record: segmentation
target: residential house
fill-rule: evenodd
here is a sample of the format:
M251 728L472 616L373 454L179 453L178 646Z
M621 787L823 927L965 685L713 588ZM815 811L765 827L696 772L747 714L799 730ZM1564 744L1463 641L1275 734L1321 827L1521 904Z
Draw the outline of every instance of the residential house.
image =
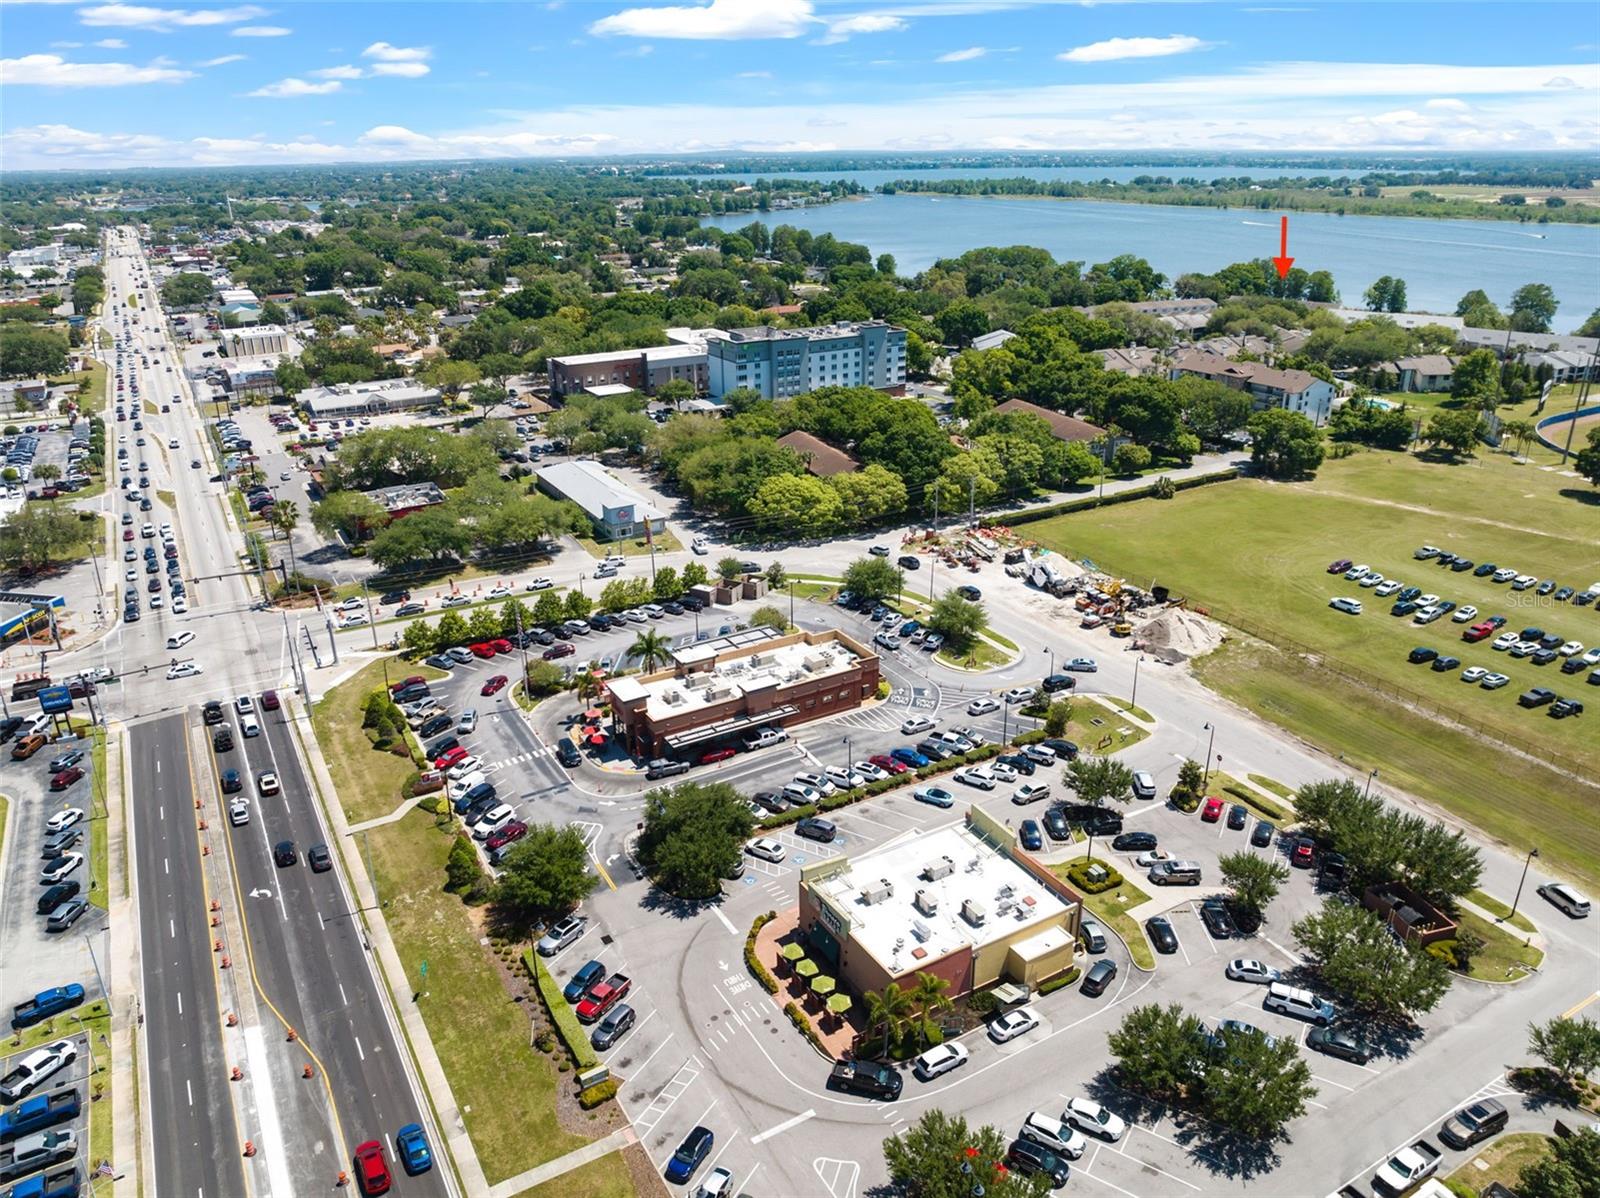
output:
M808 472L815 476L824 478L839 474L853 472L859 469L859 462L849 454L826 443L808 432L796 430L777 438L777 444L795 451L805 460Z
M1046 422L1058 439L1069 442L1093 443L1107 436L1106 430L1071 415L1051 410L1018 398L1014 398L997 405L996 411L1003 413L1021 413L1038 417Z
M1385 373L1393 375L1397 383L1396 389L1401 391L1427 393L1445 392L1451 389L1455 361L1443 354L1427 354L1397 359L1385 369Z

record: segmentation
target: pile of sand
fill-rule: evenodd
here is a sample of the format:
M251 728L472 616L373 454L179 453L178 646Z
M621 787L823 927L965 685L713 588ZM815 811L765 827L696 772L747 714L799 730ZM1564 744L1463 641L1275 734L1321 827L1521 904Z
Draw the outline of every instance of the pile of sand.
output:
M1183 608L1170 608L1134 629L1134 637L1144 641L1152 653L1166 660L1179 661L1202 655L1219 647L1225 638L1221 624Z

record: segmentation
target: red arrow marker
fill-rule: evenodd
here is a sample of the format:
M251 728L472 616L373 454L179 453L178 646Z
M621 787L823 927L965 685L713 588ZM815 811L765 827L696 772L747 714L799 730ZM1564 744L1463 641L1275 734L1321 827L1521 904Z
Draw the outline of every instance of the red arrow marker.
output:
M1275 266L1280 279L1285 277L1296 259L1287 255L1288 225L1288 219L1285 215L1281 218L1280 235L1280 255L1271 260Z

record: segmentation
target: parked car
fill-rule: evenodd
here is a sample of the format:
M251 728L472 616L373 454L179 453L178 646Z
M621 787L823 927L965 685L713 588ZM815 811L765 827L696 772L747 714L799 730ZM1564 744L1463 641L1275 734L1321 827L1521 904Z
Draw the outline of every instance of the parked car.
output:
M1168 954L1176 952L1179 946L1176 935L1169 920L1163 916L1155 916L1145 920L1145 928L1153 945L1158 952Z
M989 1022L988 1031L989 1037L997 1043L1004 1043L1026 1034L1039 1026L1039 1020L1028 1007L1023 1006L998 1015Z
M577 940L582 934L587 925L587 918L573 913L550 927L542 938L538 941L537 950L541 956L553 956Z
M1364 1066L1370 1059L1371 1053L1358 1038L1348 1031L1320 1025L1310 1030L1306 1039L1307 1046L1316 1051Z

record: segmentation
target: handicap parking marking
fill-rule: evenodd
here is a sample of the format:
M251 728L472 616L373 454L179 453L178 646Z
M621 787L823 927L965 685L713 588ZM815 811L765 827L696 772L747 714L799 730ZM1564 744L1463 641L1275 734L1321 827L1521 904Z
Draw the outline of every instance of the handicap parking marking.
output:
M856 1198L860 1175L860 1165L857 1161L823 1157L816 1157L813 1162L813 1168L830 1198Z

